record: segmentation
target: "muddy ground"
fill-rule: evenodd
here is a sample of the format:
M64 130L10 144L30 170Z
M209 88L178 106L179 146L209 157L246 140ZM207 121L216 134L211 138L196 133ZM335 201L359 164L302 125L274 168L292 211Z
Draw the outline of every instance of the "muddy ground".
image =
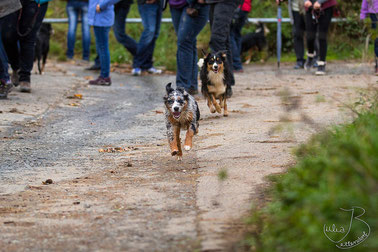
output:
M175 79L172 75L131 77L124 68L117 68L113 75L113 85L109 87L91 87L86 84L92 73L83 71L83 66L57 63L50 63L44 76L33 76L33 94L24 94L14 91L6 101L1 101L0 126L0 251L159 251L230 250L230 244L239 239L244 226L243 218L248 212L254 199L263 198L262 188L268 185L267 175L283 172L293 162L292 149L314 133L331 125L351 120L351 111L345 107L357 99L360 91L377 84L378 77L372 76L370 65L355 63L329 63L327 76L316 77L309 73L291 70L292 65L284 65L279 73L273 65L246 66L244 74L237 74L233 97L229 101L230 117L210 113L202 97L198 97L202 117L198 134L194 140L194 150L185 154L181 162L170 156L165 135L162 98L165 84ZM74 93L83 95L82 99L73 99ZM53 184L42 184L48 179L53 179ZM219 176L220 172L227 175L223 181Z

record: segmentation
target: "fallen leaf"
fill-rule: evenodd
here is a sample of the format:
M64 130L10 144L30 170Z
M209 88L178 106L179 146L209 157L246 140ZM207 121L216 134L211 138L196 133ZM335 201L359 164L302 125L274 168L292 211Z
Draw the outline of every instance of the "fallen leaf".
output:
M93 76L84 76L84 79L89 80L93 80L94 79Z
M163 114L163 111L155 110L155 113L158 114Z

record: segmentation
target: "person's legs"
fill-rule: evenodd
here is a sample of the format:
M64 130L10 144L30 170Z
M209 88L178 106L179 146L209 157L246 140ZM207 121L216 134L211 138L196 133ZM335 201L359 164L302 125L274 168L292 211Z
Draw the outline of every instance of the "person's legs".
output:
M315 62L314 60L315 52L315 45L316 33L318 24L313 20L311 11L310 10L306 12L306 27L307 47L307 59L304 67L307 70L311 69Z
M375 59L375 73L378 74L378 37L376 37L374 43ZM376 15L377 14L370 14L370 16L372 23L372 29L376 29L377 25L378 19Z
M243 70L241 59L241 36L242 38L241 31L247 19L248 13L248 12L243 11L239 10L237 15L236 17L231 24L230 39L233 60L232 63L233 69L238 71Z
M294 23L293 26L294 48L296 56L297 62L296 66L293 68L298 69L303 68L304 64L304 35L305 27L304 16L297 11L292 11Z
M152 58L156 40L159 34L160 28L161 19L162 11L160 4L156 3L154 4L144 4L138 5L138 9L142 19L142 23L144 28L144 30L138 43L137 52L134 58L133 68L148 69L153 66Z
M34 53L36 37L38 31L41 25L46 12L47 11L48 3L46 3L41 5L35 22L33 27L31 31L26 36L20 37L19 41L20 45L20 68L19 72L20 90L23 92L30 92L30 77L33 66L34 60ZM26 9L23 5L23 15L24 17L24 12L27 17L25 21L27 21L30 17L34 17L35 13L35 8L38 8L36 3L32 0Z
M172 17L174 25L177 35L177 65L176 86L184 87L187 91L192 93L197 91L198 87L198 83L197 78L198 75L197 58L196 37L206 24L208 19L208 6L204 6L199 9L199 14L196 18L189 17L186 11L187 7L180 9L181 10L173 9L171 11Z
M67 4L66 9L68 18L68 22L67 43L67 49L66 54L67 58L72 59L74 55L74 49L76 37L76 33L77 25L78 21L79 9L75 7L75 3L71 1L68 1Z
M104 27L94 26L94 31L96 40L96 44L97 52L100 58L100 62L101 68L100 76L104 78L108 78L110 74L110 60L109 43L108 45L109 37L109 32L111 27Z
M90 51L90 44L91 40L90 27L88 23L88 3L84 2L80 2L81 15L81 19L82 23L81 22L82 30L82 38L83 56L82 54L83 60L89 61Z
M20 65L19 52L18 41L18 37L16 27L17 22L20 11L17 11L4 17L2 28L2 40L3 44L6 54L7 54L8 62L11 66L12 69L15 73L19 71ZM17 85L19 83L13 83Z
M333 7L331 7L324 10L324 14L319 17L319 60L324 62L326 61L327 47L327 38L329 26L332 18L333 12Z
M0 80L4 80L5 82L9 80L8 67L8 60L6 52L3 46L2 40L1 38L0 40ZM1 37L2 30L2 26L4 18L5 17L1 18L0 19L0 39Z
M113 26L113 30L116 38L118 42L122 44L133 56L135 56L137 51L137 42L132 38L125 33L126 26L126 22L125 19L126 19L130 9L130 5L126 5L128 6L116 6L115 9L115 21Z

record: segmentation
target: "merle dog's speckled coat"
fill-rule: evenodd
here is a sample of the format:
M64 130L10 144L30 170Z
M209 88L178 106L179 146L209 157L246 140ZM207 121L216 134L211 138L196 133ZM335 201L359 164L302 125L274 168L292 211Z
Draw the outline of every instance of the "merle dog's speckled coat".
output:
M198 133L199 121L200 117L200 113L198 105L194 98L189 94L182 88L178 87L176 90L171 87L171 83L166 85L166 90L167 94L164 98L166 123L168 140L170 147L172 156L177 155L180 160L182 156L181 142L180 135L180 129L185 129L187 130L185 142L184 149L188 151L192 148L192 139L194 135Z

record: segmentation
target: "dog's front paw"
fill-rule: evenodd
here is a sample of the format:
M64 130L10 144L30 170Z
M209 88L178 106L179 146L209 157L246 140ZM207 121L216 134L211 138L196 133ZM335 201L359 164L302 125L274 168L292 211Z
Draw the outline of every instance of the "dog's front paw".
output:
M223 112L222 111L222 109L219 105L217 106L216 107L216 111L219 113Z
M177 156L177 160L180 161L182 161L182 156Z
M213 107L210 107L210 111L211 113L215 113L216 111L217 110Z
M191 150L191 146L187 145L185 145L184 148L186 151L190 151Z
M174 151L173 152L172 150L171 155L174 156L178 154L178 151L176 150Z

